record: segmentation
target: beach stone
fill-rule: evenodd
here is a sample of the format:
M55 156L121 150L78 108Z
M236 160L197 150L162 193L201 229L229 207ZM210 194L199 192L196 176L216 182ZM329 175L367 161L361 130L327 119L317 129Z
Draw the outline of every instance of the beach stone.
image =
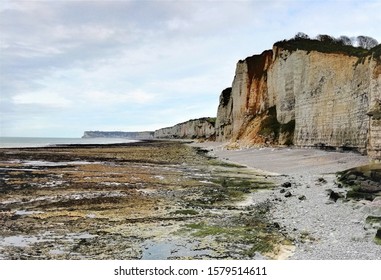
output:
M306 196L304 195L302 195L297 198L302 201L305 200L306 200Z
M318 178L318 182L324 184L328 183L327 182L323 177L319 177L321 178Z
M280 229L281 227L279 223L278 222L274 222L273 224L274 228Z
M285 193L286 191L286 189L282 189L281 188L280 193Z
M282 184L281 187L286 188L290 188L291 187L291 183L290 182L286 182Z
M287 191L284 196L287 198L292 196L291 192L289 191Z
M355 180L350 180L346 183L350 186L356 185L354 184L356 183Z
M342 198L345 196L342 194L329 189L328 191L329 195L329 199L335 202L340 198Z
M363 205L360 209L362 212L367 213L370 215L377 216L381 216L381 199L375 199L371 202L366 203L364 206Z
M376 238L381 239L381 229L380 227L377 231L376 236Z

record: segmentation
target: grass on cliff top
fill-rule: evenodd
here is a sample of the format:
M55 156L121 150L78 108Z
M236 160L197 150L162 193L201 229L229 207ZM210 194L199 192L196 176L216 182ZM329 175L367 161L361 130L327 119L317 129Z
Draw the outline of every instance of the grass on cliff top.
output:
M317 51L325 53L340 53L361 58L368 56L373 54L376 59L380 61L381 51L381 44L378 45L370 50L364 49L360 47L356 47L348 45L344 45L338 42L334 41L325 41L323 42L315 39L293 38L294 39L279 41L273 45L279 47L286 49L290 51L302 50L311 51Z

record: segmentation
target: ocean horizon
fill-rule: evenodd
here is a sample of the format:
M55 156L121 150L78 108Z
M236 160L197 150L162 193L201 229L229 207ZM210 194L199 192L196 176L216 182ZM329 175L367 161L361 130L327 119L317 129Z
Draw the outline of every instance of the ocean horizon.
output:
M137 142L139 140L134 140L126 138L74 138L52 137L0 137L0 148L19 148L40 147L44 147L60 145L81 144L100 144L98 145L125 143Z

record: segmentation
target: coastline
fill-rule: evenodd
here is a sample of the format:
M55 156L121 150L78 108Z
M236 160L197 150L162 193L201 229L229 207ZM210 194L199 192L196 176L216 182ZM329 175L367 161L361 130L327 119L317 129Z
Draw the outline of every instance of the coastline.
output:
M127 144L101 145L68 145L57 147L0 149L1 194L0 199L0 221L3 225L0 230L0 259L185 259L259 259L271 257L272 252L278 250L278 245L288 241L267 217L269 204L265 201L257 205L239 205L248 195L260 190L274 187L273 183L263 173L232 164L227 164L206 156L203 150L189 147L178 141L143 141Z
M120 138L105 138L107 137L99 138L77 138L45 137L0 137L0 149L13 148L37 148L48 147L72 145L98 145L119 144L123 144L140 141L136 139Z
M0 169L2 177L2 195L0 199L0 219L3 224L0 236L0 259L284 259L381 259L381 247L373 242L376 227L366 222L368 215L381 216L381 199L373 202L339 199L333 202L329 197L329 192L346 193L344 189L335 184L335 172L367 163L367 158L354 153L340 153L309 149L287 149L274 148L226 150L222 143L214 142L195 143L190 141L172 141L151 140L124 144L96 145L67 145L60 147L0 149Z
M381 216L381 200L379 196L373 202L365 200L352 200L338 199L336 202L330 199L330 191L345 195L346 190L335 183L337 172L362 165L368 164L368 158L351 152L331 152L314 149L288 148L253 148L234 150L226 150L223 143L204 142L191 144L192 146L199 147L209 150L209 154L228 162L236 163L275 174L280 187L274 189L256 193L252 200L253 205L269 198L273 205L271 212L273 221L279 224L280 230L293 239L294 249L286 248L286 253L283 257L302 260L307 259L381 259L381 246L374 243L374 238L378 225L373 226L366 221L368 216ZM292 187L285 188L280 185L288 181ZM290 196L284 197L289 192Z

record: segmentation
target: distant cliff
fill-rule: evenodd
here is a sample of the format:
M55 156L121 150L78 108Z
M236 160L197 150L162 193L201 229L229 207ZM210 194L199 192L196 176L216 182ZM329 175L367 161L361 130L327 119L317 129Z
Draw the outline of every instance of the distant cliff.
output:
M201 118L199 119L195 119L180 123L170 127L159 129L154 132L154 137L157 138L194 139L198 138L199 139L204 139L215 140L215 118Z
M277 42L272 49L238 62L232 86L221 93L216 122L216 141L237 141L245 145L258 144L273 144L329 147L358 150L367 153L374 158L381 158L381 44L369 51L349 46L331 45L321 41L301 39Z
M132 132L112 131L85 131L83 136L81 137L84 138L118 138L139 139L152 139L154 134L155 133L151 131L137 132Z

